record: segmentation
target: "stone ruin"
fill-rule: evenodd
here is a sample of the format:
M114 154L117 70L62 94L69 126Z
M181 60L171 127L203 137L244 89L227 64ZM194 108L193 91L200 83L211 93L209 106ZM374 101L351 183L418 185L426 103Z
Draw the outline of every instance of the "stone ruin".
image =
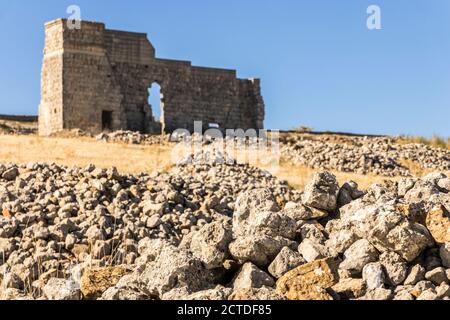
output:
M109 30L101 23L83 21L79 29L69 29L66 19L59 19L45 24L45 44L41 84L41 101L39 109L39 135L48 135L64 130L78 129L95 134L106 131L127 130L148 133L170 132L180 128L194 131L194 121L201 121L204 128L210 126L226 129L262 129L264 118L264 103L261 94L259 79L238 79L235 70L218 69L193 66L190 61L180 61L156 58L154 47L147 38L148 34ZM161 87L161 118L156 120L149 102L149 89L155 82Z

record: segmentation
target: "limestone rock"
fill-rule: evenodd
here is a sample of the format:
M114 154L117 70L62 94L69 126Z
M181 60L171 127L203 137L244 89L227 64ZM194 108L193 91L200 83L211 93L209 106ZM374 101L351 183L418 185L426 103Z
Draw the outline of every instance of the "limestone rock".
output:
M439 188L444 192L450 193L450 178L448 177L444 177L446 178L439 179L439 181L437 183L438 188Z
M313 241L309 239L304 239L300 244L298 248L298 251L307 262L311 262L317 260L323 259L328 257L328 252L327 247L319 243Z
M226 288L222 286L218 286L215 288L197 292L192 294L188 296L186 300L192 301L207 300L227 300L230 295L232 294L233 290L230 288Z
M252 236L240 237L231 243L229 247L230 252L234 259L240 263L251 262L262 268L268 266L275 258L284 246L292 246L292 242L287 239L278 237L274 238L266 236L254 235Z
M294 238L296 234L296 222L288 216L280 212L273 212L279 210L274 196L267 190L262 190L254 190L240 195L236 201L237 205L233 217L233 232L235 237L243 237L256 234L272 237L282 237L290 239ZM243 201L249 201L246 203Z
M432 195L437 194L440 192L435 183L424 178L420 180L419 180L415 183L413 188L412 188L405 194L404 199L409 203L420 203L421 201L428 200Z
M374 246L372 246L367 240L363 239L355 242L350 248L345 251L344 256L344 260L339 266L340 269L348 270L350 271L361 272L366 264L377 261L378 257L378 253Z
M356 233L350 229L341 229L330 234L328 240L326 240L325 245L329 251L333 255L338 255L344 253L353 244L358 240L360 240Z
M214 222L214 223L206 225L196 233L192 238L190 248L193 255L204 263L207 269L214 269L222 266L229 254L228 247L232 240L232 234L231 227L220 222Z
M385 275L383 267L380 262L375 262L377 263L370 263L368 264L363 268L362 275L365 282L368 290L373 290L378 288L382 288L384 287L385 279Z
M436 290L437 298L440 299L449 298L450 296L450 286L446 283L441 283L441 285L436 288Z
M281 277L286 273L291 270L306 262L299 253L295 252L288 247L284 247L274 260L273 260L268 269L269 273L277 279Z
M318 244L323 244L325 243L327 238L325 229L324 228L321 224L314 220L310 221L304 221L298 224L297 229L298 227L297 233L302 237L300 238L304 241L307 239Z
M307 262L311 262L316 260L323 259L328 257L328 253L327 248L323 245L319 243L313 241L309 239L304 239L300 244L298 248L298 251Z
M415 285L419 282L425 279L425 275L426 271L424 267L418 264L411 267L411 268L407 277L404 282L405 285Z
M300 203L288 202L285 206L281 213L287 216L296 221L309 220L316 220L324 218L330 214L326 211L308 207Z
M337 182L336 177L332 174L328 172L322 172L315 175L310 183L306 185L303 200L304 204L317 209L321 209L327 211L334 211L337 206L337 199L339 190L339 186Z
M123 277L119 280L115 286L111 287L104 292L99 300L117 300L128 301L145 300L156 299L157 297L147 290L147 286L139 280L136 274L128 274Z
M306 271L285 282L284 297L311 299L358 299L362 298L429 299L448 299L450 269L448 259L445 222L450 209L448 178L442 174L434 174L401 183L389 182L373 185L364 193L358 191L355 184L348 183L339 190L338 209L329 211L308 206L303 203L304 193L294 190L265 171L246 165L238 165L222 154L208 152L210 159L228 159L222 164L203 163L197 154L191 155L194 162L181 164L165 172L120 175L116 169L65 167L54 164L0 165L0 277L2 281L0 296L17 299L47 299L42 289L55 277L68 277L77 289L85 272L107 266L123 268L130 272L118 280L110 281L113 277L102 275L91 288L103 287L86 299L121 300L168 299L227 299L234 289L221 287L234 279L249 286L274 285L267 271L280 281L295 270L321 258L332 257L344 268L331 270L338 274L332 284L324 283L327 273L321 269ZM356 161L342 162L348 155L340 155L340 151L330 158L336 165L346 169L396 175L411 174L408 170L383 156L389 153L401 159L398 145L391 149L387 142L377 142L381 158L368 151L359 153L369 142L355 138L359 146L351 158ZM429 168L448 166L449 152L411 147L412 152ZM253 299L267 297L276 298L274 289L263 287L234 291L234 297ZM321 183L316 181L315 199L333 198L325 188L320 190ZM21 173L11 181L2 178L4 172L14 167ZM328 160L318 159L316 165L329 164ZM439 156L425 158L422 152ZM205 147L215 147L209 140Z
M406 290L402 290L402 291L397 292L393 299L393 300L406 301L411 301L415 300L414 296L411 294Z
M265 272L261 270L251 263L247 263L242 266L240 271L237 275L233 281L234 290L254 288L260 288L265 286L268 287L272 287L276 284L272 277Z
M164 239L155 239L145 238L138 242L138 253L142 255L148 256L149 259L153 261L157 258L165 247L169 247L171 244L170 242Z
M385 252L380 255L380 261L383 266L386 270L387 280L394 285L398 285L404 282L408 274L408 269L407 264L400 255L394 252Z
M421 300L430 301L437 300L437 293L433 290L429 290L431 289L424 291L417 297L417 300Z
M174 247L169 246L163 248L156 260L148 264L145 269L139 277L139 280L144 283L152 294L161 296L166 293L174 289L186 287L190 293L202 290L210 285L211 275L200 260L196 258L188 251Z
M425 281L425 280L417 283L410 291L410 292L413 296L417 298L423 293L426 291L430 291L434 292L434 291L436 287L431 281Z
M341 207L348 204L364 195L364 192L358 190L358 185L355 181L351 181L346 183L340 188L338 195L338 206Z
M416 180L411 178L401 178L398 183L397 192L399 196L404 197L409 190L411 190L416 182Z
M364 296L359 299L362 300L370 300L381 301L390 300L394 297L393 296L392 290L383 288L378 288L373 290L369 290Z
M289 239L294 239L296 235L296 224L294 220L285 215L280 213L266 212L260 212L251 215L248 221L248 226L250 233L255 234L266 235L272 237L283 237Z
M95 299L99 297L108 289L116 285L122 277L123 277L130 272L124 268L120 267L108 267L104 268L99 268L89 269L85 271L81 278L80 283L80 288L84 298L89 299Z
M229 297L228 300L241 301L253 301L251 300L258 301L258 300L265 301L272 301L287 300L283 296L278 293L275 289L264 287L256 289L257 288L246 289L242 289L234 291Z
M430 271L425 274L425 279L434 283L434 284L438 286L442 284L443 283L448 283L449 279L447 278L446 271L444 268L440 267L438 268L436 268Z
M43 291L46 297L50 300L80 300L80 291L77 287L72 281L68 280L55 278L51 278L43 288Z
M290 300L333 300L332 296L326 291L338 282L335 263L332 259L326 259L324 260L318 260L298 267L290 271L277 281L277 292Z
M440 207L436 207L429 211L426 217L426 225L432 236L434 240L438 243L442 244L450 242L450 215L446 209L442 206L438 206Z
M360 297L364 295L366 290L366 285L363 279L356 279L348 278L346 279L341 279L337 284L332 287L332 290L339 295L342 299L355 299Z
M408 262L413 261L431 242L430 236L426 228L419 224L408 221L406 217L395 210L394 206L390 204L374 205L356 211L347 218L348 223L353 224L356 232L359 236L365 238L381 252L392 251L397 253Z
M109 242L98 240L100 241L95 241L95 243L91 250L91 255L96 259L101 259L107 256L111 255L112 249L112 248Z
M240 234L245 233L246 229L246 223L251 213L255 213L267 211L271 212L275 212L279 210L279 208L275 198L273 194L270 190L266 189L256 189L241 194L237 197L236 202L235 209L233 217L233 232L236 234Z

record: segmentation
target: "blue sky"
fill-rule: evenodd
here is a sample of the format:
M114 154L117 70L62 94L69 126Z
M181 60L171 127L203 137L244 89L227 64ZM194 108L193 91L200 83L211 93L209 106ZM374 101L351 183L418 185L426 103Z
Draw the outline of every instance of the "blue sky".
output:
M191 60L195 65L236 68L240 77L261 77L266 105L266 128L288 129L304 124L318 130L342 131L365 133L439 135L450 136L450 1L446 0L307 0L225 0L221 1L193 0L106 1L62 0L0 0L0 113L15 114L36 114L40 98L40 72L44 37L43 28L44 22L60 17L67 17L66 8L72 4L80 5L83 19L106 22L108 28L147 32L160 57ZM382 14L382 30L369 31L366 26L367 7L372 4L380 5Z

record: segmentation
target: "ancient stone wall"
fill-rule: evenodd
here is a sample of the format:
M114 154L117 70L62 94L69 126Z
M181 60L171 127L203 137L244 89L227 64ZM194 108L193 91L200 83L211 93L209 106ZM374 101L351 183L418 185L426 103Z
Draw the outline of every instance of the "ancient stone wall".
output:
M42 135L47 135L58 131L63 130L63 43L63 24L59 23L50 23L46 25L45 34L45 42L44 57L41 78L41 101L39 109L39 133Z
M89 132L96 133L106 130L128 130L146 132L158 132L163 128L167 133L179 128L193 130L195 121L202 121L205 128L211 123L218 124L223 129L258 129L263 128L264 114L264 103L261 95L259 79L238 79L234 70L195 67L188 61L179 61L156 58L154 48L147 38L147 34L108 30L102 23L82 22L80 30L68 30L65 20L60 19L46 24L46 40L42 73L42 97L39 116L39 133L45 135L68 129L81 129ZM148 103L148 90L154 82L161 86L161 124L154 119L151 107Z

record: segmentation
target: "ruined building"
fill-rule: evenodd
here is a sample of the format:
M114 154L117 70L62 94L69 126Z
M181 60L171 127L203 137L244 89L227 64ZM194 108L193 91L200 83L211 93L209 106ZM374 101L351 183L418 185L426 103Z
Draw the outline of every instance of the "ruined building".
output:
M263 128L264 112L264 104L260 91L260 81L256 79L238 79L234 70L217 69L192 66L191 62L155 58L155 50L145 33L137 33L109 30L102 23L82 22L80 29L69 29L65 19L60 19L45 24L45 45L41 87L42 96L39 111L39 134L48 135L62 130L79 129L95 134L107 130L128 130L153 133L163 130L167 133L179 128L193 130L194 121L202 121L204 128L210 125L222 128L259 129ZM161 86L161 119L155 119L149 102L149 89L155 82Z

